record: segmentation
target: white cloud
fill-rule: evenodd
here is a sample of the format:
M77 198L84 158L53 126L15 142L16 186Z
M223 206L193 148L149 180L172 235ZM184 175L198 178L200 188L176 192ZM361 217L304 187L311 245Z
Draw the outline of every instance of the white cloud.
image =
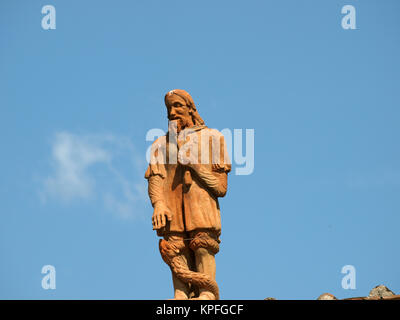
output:
M105 163L110 161L111 157L109 153L97 145L87 137L81 137L65 132L57 133L52 148L52 158L55 171L53 175L48 177L45 181L45 189L47 194L60 197L64 200L69 200L75 198L87 198L92 195L95 182L87 173L87 168L96 163Z
M129 139L112 135L79 135L66 132L56 133L52 146L52 161L53 171L44 181L42 197L45 202L49 199L60 200L64 203L81 199L97 201L101 200L107 210L114 212L123 218L133 217L147 201L144 177L145 162L136 154L133 146Z

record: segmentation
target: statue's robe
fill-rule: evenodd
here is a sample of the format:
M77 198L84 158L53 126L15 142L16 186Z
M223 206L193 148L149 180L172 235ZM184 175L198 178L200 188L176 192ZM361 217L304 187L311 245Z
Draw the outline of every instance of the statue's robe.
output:
M172 219L163 230L158 231L159 235L171 232L188 232L200 229L212 229L219 237L221 230L221 218L218 197L223 197L227 190L227 175L231 168L224 138L219 131L202 126L191 127L189 142L184 143L183 148L187 148L192 142L192 151L198 146L197 160L203 159L202 163L182 165L177 161L179 140L171 137L167 134L159 138L153 143L150 160L145 176L149 182L148 192L153 206L159 201L163 201L172 214ZM196 155L192 152L192 161ZM190 171L189 178L187 175L186 171ZM207 146L209 151L205 153ZM203 160L208 158L208 162Z

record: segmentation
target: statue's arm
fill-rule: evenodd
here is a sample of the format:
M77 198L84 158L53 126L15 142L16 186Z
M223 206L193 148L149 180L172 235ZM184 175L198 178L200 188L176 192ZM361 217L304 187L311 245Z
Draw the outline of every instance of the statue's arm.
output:
M205 138L209 137L211 149L210 153L212 165L197 163L194 161L190 161L188 165L195 173L206 187L217 197L225 197L227 190L228 179L227 177L231 167L224 137L220 132L213 130L208 132L208 136L205 134ZM219 148L215 148L213 142L219 143ZM214 163L214 159L218 160Z
M224 197L227 191L227 172L217 172L210 170L204 165L192 165L191 168L199 178L204 185L217 197Z
M159 175L152 175L152 176L148 178L148 192L153 208L157 204L163 204L165 203L163 191L163 178Z
M151 175L148 179L148 192L152 205L154 209L152 218L153 230L157 230L166 226L167 221L171 221L172 217L172 213L171 212L166 204L163 189L163 180L164 178L159 175Z
M145 174L145 177L148 181L148 193L153 207L155 208L156 204L165 203L163 186L164 184L164 180L166 177L166 172L163 164L165 164L164 156L165 152L165 141L161 137L152 144L150 157L150 162Z

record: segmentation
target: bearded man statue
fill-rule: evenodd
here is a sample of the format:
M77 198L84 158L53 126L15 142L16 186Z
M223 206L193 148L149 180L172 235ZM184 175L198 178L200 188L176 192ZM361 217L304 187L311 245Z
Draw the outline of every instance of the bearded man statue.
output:
M159 137L152 145L150 155L150 162L144 177L148 180L148 193L154 210L152 218L153 229L160 236L159 247L162 258L169 266L171 270L174 289L174 299L188 299L211 300L219 299L219 289L215 279L216 271L215 256L219 250L221 227L220 209L218 199L225 196L227 189L227 176L231 168L224 137L219 131L207 127L199 114L191 96L185 90L175 89L165 95L165 101L169 122L169 129L166 135Z

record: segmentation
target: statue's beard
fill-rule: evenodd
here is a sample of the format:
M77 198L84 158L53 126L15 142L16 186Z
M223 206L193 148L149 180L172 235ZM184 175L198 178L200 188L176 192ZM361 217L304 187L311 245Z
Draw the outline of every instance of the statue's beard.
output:
M189 121L184 120L186 119L179 118L175 120L172 121L176 121L177 131L178 133L184 129L188 127L189 123Z
M184 129L185 129L186 125L185 121L182 119L178 119L177 122L177 131L178 133Z
M177 119L170 120L169 123L169 130L175 131L178 133L186 128L193 126L193 123L189 120L191 119L183 118L175 118Z
M170 120L168 125L169 129L170 132L173 133L177 134L184 129L184 124L181 119L173 119L175 120Z

